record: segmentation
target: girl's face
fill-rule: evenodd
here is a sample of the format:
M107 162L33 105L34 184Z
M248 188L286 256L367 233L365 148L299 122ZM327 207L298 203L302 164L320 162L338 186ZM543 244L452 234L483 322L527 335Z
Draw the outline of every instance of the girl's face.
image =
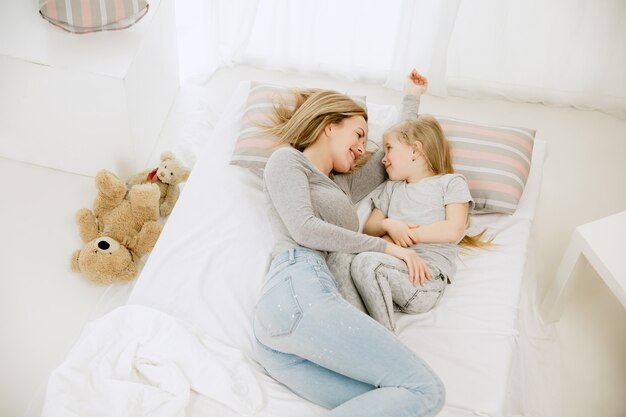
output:
M340 173L345 173L351 171L355 166L355 160L365 152L365 139L367 131L367 124L365 120L362 116L353 116L344 120L339 124L332 124L328 127L330 130L329 134L331 138L330 143L332 157L333 171Z
M383 139L384 156L382 160L390 180L397 181L406 180L409 176L413 174L414 168L413 164L414 152L413 148L401 140L398 133L394 132L389 132L384 134Z

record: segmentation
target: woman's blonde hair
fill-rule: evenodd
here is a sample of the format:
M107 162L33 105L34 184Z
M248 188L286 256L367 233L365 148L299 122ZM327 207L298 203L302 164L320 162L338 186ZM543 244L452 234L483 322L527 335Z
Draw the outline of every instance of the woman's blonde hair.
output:
M397 124L388 129L386 133L395 132L404 143L412 147L419 141L422 145L422 154L430 168L435 175L444 174L451 174L455 172L452 163L450 148L448 141L441 126L435 117L428 115L419 115L419 116ZM459 243L460 246L471 248L480 248L492 246L493 237L485 239L486 228L481 231L481 232L472 236L466 234ZM470 222L468 217L466 227L469 227Z
M367 123L368 118L366 110L347 95L332 90L314 89L299 89L293 91L295 98L295 104L289 105L284 99L274 103L273 120L271 125L260 125L266 132L279 138L275 145L288 144L300 151L304 150L315 142L324 129L330 124L341 124L345 119L355 116L362 116ZM357 159L356 167L361 166L372 153L367 152Z

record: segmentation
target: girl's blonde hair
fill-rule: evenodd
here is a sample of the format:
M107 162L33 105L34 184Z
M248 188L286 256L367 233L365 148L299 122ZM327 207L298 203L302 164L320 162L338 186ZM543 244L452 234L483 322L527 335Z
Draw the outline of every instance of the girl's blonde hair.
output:
M327 125L332 124L341 124L345 119L355 116L362 116L367 123L368 118L366 110L347 95L332 90L312 89L299 89L293 91L295 98L295 105L289 105L284 99L274 103L273 117L274 119L271 125L261 125L266 132L279 138L276 145L288 144L300 151L304 150L315 142ZM357 159L356 166L358 167L364 164L372 152L366 152Z
M454 170L452 165L449 144L438 121L433 116L427 115L420 115L415 118L410 119L395 125L388 129L387 132L393 132L397 133L402 141L413 148L416 142L422 143L423 155L432 171L435 175L444 174L453 174Z
M450 148L448 141L439 122L433 116L427 115L419 115L419 116L400 123L388 129L386 133L393 132L397 133L401 140L406 144L412 147L419 141L422 145L422 154L430 168L435 175L444 174L451 174L455 173L452 163ZM493 237L485 239L486 228L481 231L481 232L472 236L466 234L459 243L460 247L479 248L488 247L492 245ZM470 224L468 215L466 228Z

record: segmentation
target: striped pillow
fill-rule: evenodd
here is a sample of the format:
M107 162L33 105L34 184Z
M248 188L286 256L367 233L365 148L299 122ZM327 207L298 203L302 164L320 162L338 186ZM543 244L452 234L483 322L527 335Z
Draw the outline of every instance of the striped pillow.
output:
M273 107L281 98L288 105L295 105L292 89L287 87L252 81L249 93L242 118L239 135L237 139L230 164L248 168L256 174L262 176L265 165L271 154L277 149L288 145L275 146L277 138L264 132L260 125L272 124L273 116ZM366 109L365 96L349 96Z
M456 172L464 175L467 179L471 194L475 202L473 214L502 213L512 214L516 210L529 174L535 133L533 129L479 124L446 117L436 116L450 144L453 167Z
M102 0L98 1L90 0L39 0L39 14L51 23L69 32L76 33L87 33L108 30L114 30L123 29L133 25L147 13L149 6L146 0Z

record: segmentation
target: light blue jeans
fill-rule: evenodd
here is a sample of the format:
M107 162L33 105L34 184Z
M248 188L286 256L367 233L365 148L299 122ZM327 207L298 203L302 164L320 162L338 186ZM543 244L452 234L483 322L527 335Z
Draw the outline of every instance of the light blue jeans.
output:
M256 338L255 354L257 360L271 376L302 397L332 410L326 416L363 417L423 417L436 415L445 403L445 390L443 384L430 367L405 346L389 331L373 319L359 311L341 297L323 258L317 252L302 248L295 248L277 256L272 263L260 298L255 308L254 331Z

